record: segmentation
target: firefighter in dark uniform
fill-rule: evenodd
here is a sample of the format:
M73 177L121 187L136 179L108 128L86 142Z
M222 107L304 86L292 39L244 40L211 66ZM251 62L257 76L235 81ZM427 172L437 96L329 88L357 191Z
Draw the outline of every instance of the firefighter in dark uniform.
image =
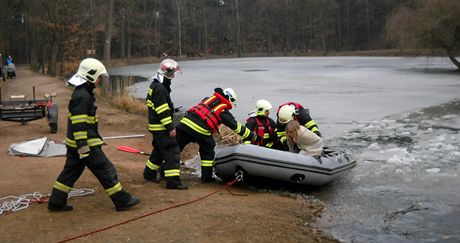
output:
M174 77L175 73L180 71L180 67L177 62L171 59L164 59L161 63L159 68L149 88L146 101L148 108L148 118L149 123L148 128L154 137L152 142L153 148L151 155L146 164L144 171L144 179L157 182L159 168L164 175L167 189L177 189L184 190L189 188L185 185L183 185L180 179L180 152L179 147L176 141L176 130L172 120L174 109L172 101L170 97L171 87L170 89L171 81Z
M67 150L65 166L54 184L48 205L49 211L69 211L74 208L67 204L68 195L77 180L81 175L87 166L97 178L114 204L117 211L122 211L130 208L139 203L140 199L127 193L119 182L115 168L111 162L104 154L101 147L104 143L98 131L98 118L96 115L95 97L93 91L96 85L101 82L101 78L108 78L107 72L103 64L97 60L92 58L88 58L81 61L78 71L69 81L71 85L76 86L72 94L68 107L69 110L66 143Z
M237 97L233 89L229 88L224 89L216 88L213 95L204 99L197 105L189 109L186 115L182 118L177 126L177 141L181 152L188 143L195 142L199 144L199 151L201 162L201 176L202 182L212 182L216 180L212 177L215 154L214 148L216 144L213 137L214 133L218 132L218 127L222 124L228 127L241 136L243 140L249 138L255 138L251 131L240 123L236 121L234 117L229 111L235 104Z
M256 101L256 110L250 113L250 117L246 120L246 127L254 133L258 137L254 141L247 139L243 142L246 144L252 144L269 148L272 148L277 140L277 136L276 131L277 126L276 122L269 117L270 111L273 107L269 101L263 99Z
M277 131L278 140L274 148L281 150L289 151L287 144L287 136L285 130L286 126L288 122L294 120L298 121L300 125L305 127L320 137L322 136L319 130L318 126L314 120L310 116L309 110L303 107L301 104L293 102L287 102L287 103L280 105L277 115L278 119L277 127Z

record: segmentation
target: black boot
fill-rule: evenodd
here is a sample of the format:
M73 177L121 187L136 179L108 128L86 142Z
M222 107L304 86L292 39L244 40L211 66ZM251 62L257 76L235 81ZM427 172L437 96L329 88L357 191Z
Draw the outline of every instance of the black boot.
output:
M143 176L145 180L154 182L158 182L157 177L157 170L153 170L146 166L144 169Z
M118 211L123 211L127 210L136 205L140 202L140 199L134 196L132 196L128 193L123 190L121 191L116 193L111 196L110 196L115 206L117 212Z
M202 165L201 170L201 179L203 183L214 182L216 181L216 179L212 177L213 171L213 167L203 167Z
M123 211L127 210L136 205L140 202L140 200L139 198L135 196L131 196L130 200L128 201L122 205L116 206L116 211Z
M170 177L166 179L166 188L169 189L187 190L188 188L188 186L184 185L179 178L180 177Z
M69 211L73 210L73 206L67 205L67 202L68 194L57 189L53 188L52 193L48 202L48 209L50 212Z

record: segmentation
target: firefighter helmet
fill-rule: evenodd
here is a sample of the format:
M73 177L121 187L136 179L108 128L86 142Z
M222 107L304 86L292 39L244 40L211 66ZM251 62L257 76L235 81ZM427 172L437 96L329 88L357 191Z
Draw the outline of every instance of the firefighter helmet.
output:
M83 60L82 60L79 66L79 68L77 72L77 75L89 82L94 83L97 81L100 76L105 77L103 78L108 78L108 74L106 69L104 65L98 60L93 58L87 58Z
M225 88L223 91L224 95L226 95L231 103L235 106L236 106L237 95L236 95L235 91L231 88Z
M171 59L165 59L160 63L160 67L157 71L159 74L169 79L173 79L176 72L181 72L181 69L179 64L175 61Z
M278 121L282 124L286 124L294 119L295 109L293 106L289 105L283 105L279 110L277 116L278 114Z
M273 107L270 102L264 99L261 99L256 102L256 112L259 112L264 113L269 110L273 108Z

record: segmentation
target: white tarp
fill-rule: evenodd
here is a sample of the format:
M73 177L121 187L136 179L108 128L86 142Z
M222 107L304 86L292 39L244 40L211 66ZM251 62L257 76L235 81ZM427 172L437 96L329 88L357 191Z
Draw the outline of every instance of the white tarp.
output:
M63 144L57 144L53 141L47 139L47 137L31 140L19 143L11 144L9 148L9 154L13 155L24 156L35 156L43 157L66 156L66 146Z

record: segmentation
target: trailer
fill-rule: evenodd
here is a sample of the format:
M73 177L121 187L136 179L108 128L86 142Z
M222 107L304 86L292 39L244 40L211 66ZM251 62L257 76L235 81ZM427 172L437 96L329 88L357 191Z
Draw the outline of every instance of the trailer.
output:
M25 95L15 95L10 97L10 100L3 100L1 96L1 88L0 91L0 116L1 120L7 121L20 122L25 125L30 121L47 118L51 133L57 133L58 129L58 105L53 99L57 94L46 94L44 99L36 99L35 94L35 87L33 87L33 100L27 100Z

